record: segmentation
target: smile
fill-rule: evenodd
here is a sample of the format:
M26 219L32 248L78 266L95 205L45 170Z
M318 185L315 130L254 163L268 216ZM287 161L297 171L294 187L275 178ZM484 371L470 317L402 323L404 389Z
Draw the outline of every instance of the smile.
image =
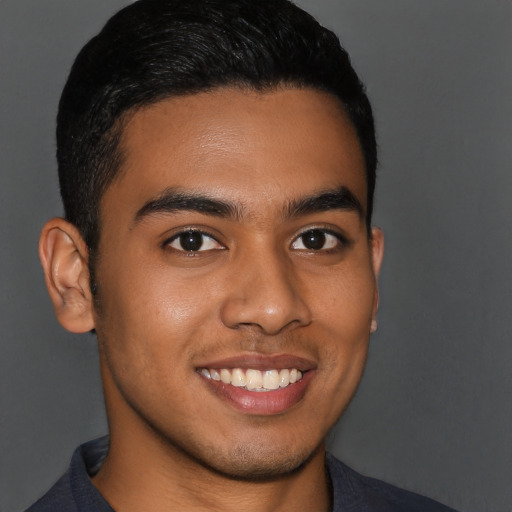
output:
M198 371L203 377L249 391L264 392L273 391L284 388L301 380L303 376L302 371L295 368L287 369L273 369L263 370L247 368L249 369L236 368L230 369L225 368L221 369L206 368L202 368Z
M211 392L229 407L234 408L247 415L269 416L282 414L301 402L315 377L317 366L315 361L290 354L274 354L270 355L245 353L220 360L199 362L195 369L196 373Z

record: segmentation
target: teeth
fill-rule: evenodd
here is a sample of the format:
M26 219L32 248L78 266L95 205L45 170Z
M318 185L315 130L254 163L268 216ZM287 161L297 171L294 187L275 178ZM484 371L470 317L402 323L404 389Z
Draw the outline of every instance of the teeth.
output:
M243 370L239 368L231 369L219 369L221 370L201 368L200 373L206 378L218 381L222 381L225 384L230 384L236 387L245 387L245 389L252 391L268 391L286 387L302 379L303 373L297 369L285 369L279 370L275 369L263 371L252 369Z
M232 371L231 384L234 386L238 387L242 387L246 386L246 377L243 372L242 370L237 368Z
M276 370L266 370L263 376L263 386L265 389L274 390L279 388L279 372Z
M248 369L246 372L246 386L248 390L252 390L261 389L263 386L263 381L262 374L259 370Z
M289 385L289 380L290 372L288 369L284 369L280 371L279 376L280 378L279 385L282 389L283 388Z

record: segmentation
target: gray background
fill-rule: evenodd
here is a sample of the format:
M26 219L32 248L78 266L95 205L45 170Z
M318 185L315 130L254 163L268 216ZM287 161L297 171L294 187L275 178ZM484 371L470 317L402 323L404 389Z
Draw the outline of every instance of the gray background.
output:
M372 339L367 371L357 396L330 440L331 450L360 471L428 495L466 512L508 512L512 510L512 319L511 147L512 109L512 1L467 0L303 0L299 2L340 35L365 83L375 108L381 152L375 221L387 234L387 254L381 278L382 297L378 332ZM18 511L39 497L64 470L75 445L106 431L94 338L67 334L57 325L45 290L36 252L39 230L48 217L60 214L54 155L54 120L59 93L73 59L82 44L98 31L109 15L128 2L120 0L0 0L0 245L2 342L0 348L0 511Z

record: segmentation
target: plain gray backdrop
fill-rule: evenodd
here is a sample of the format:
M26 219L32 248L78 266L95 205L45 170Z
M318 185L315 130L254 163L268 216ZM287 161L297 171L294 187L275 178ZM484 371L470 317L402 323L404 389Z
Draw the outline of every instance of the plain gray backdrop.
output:
M378 331L372 338L367 371L355 399L328 442L333 452L360 471L432 497L466 512L510 512L512 508L512 268L512 201L512 2L503 0L303 0L299 3L337 32L366 84L375 109L380 152L375 221L386 233L386 256L381 278L381 306ZM106 432L96 347L92 335L76 336L63 332L54 318L37 257L38 234L46 218L61 214L54 156L54 122L59 94L74 57L83 44L99 30L110 14L128 2L121 0L0 0L0 245L2 342L0 348L0 511L18 512L40 496L65 469L75 445Z

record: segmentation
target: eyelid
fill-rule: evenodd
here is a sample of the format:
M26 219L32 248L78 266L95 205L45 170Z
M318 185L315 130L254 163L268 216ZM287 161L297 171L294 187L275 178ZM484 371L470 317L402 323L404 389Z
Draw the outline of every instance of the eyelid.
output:
M171 236L166 238L162 244L163 248L168 247L177 252L183 253L188 255L195 254L202 252L206 252L214 250L226 249L225 245L219 241L217 236L207 231L206 229L198 227L185 227L181 228ZM204 249L201 248L195 251L189 251L185 249L181 249L170 246L174 241L178 240L180 236L191 232L196 233L200 233L204 237L208 238L214 241L219 247L216 248Z
M292 240L290 245L293 249L293 244L303 236L309 232L314 231L319 231L327 235L335 237L339 243L339 247L315 250L306 248L302 249L296 249L299 250L313 252L321 252L326 253L330 251L335 251L349 246L353 243L346 235L341 232L330 227L319 225L314 225L302 230Z

